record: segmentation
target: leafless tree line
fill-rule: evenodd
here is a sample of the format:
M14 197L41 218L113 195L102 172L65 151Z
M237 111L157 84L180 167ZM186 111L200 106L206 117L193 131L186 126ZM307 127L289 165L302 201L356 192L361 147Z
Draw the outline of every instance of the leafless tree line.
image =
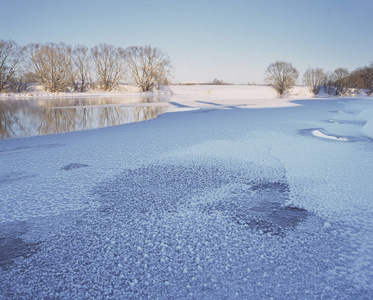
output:
M4 90L4 89L17 75L20 66L21 58L21 49L14 41L10 40L8 41L0 40L0 92Z
M345 68L338 68L332 72L327 73L322 68L308 68L303 76L303 84L306 85L313 94L317 94L321 91L322 87L326 93L333 95L342 95L350 93L353 89L365 89L369 96L373 91L373 62L368 66L359 68L352 72L350 72ZM289 62L277 61L268 66L265 72L265 82L272 85L279 95L287 94L291 86L295 85L299 75L299 73L295 67Z
M355 89L364 89L369 96L373 91L373 62L368 66L363 67L355 70L351 72L344 68L338 68L332 72L326 72L319 68L309 68L305 73L303 77L303 83L309 87L311 92L318 94L321 90L322 87L325 92L331 95L342 95L350 93Z
M38 44L32 43L22 47L13 41L0 40L0 92L10 90L14 92L19 92L25 90L27 82L39 82L48 92L60 92L68 90L84 92L89 88L100 89L106 91L113 90L122 80L130 80L144 91L148 91L157 85L168 84L171 68L171 61L167 54L155 47L147 46L122 48L106 44L100 44L89 49L86 45L77 45L72 47L63 43L48 43ZM319 68L309 68L303 76L303 83L309 87L311 92L318 94L323 87L326 93L338 95L345 94L356 88L366 90L369 95L373 92L373 62L371 64L351 72L344 68L338 68L334 72L328 73ZM291 86L295 84L300 72L289 62L276 61L267 68L265 74L265 81L273 86L280 95L286 94Z
M83 45L70 46L63 43L31 43L22 47L13 41L0 40L0 92L7 90L18 92L24 90L25 82L37 82L43 86L45 90L50 92L77 91L83 92L90 88L100 89L104 91L111 91L123 80L131 81L140 87L142 91L148 91L157 85L168 83L171 69L171 61L167 54L158 48L149 46L121 48L106 44L100 44L90 49Z
M163 52L156 48L153 48L149 46L143 47L130 47L121 51L122 56L127 64L130 72L131 76L139 87L144 91L148 91L153 85L158 84L168 84L168 80L170 73L170 69L171 61Z

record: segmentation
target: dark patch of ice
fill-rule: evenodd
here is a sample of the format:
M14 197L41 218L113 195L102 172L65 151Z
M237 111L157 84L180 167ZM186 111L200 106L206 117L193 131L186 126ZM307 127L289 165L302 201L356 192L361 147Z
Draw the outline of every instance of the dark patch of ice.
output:
M332 113L345 114L351 114L355 115L360 113L360 111L356 110L333 110L328 112Z
M325 129L323 128L307 128L305 129L300 129L298 130L298 134L304 136L310 136L315 137L312 134L313 131L316 130L322 131Z
M79 163L70 163L70 164L63 167L60 169L67 170L77 169L79 168L88 167L88 165Z
M109 213L110 211L160 215L177 213L181 210L198 210L207 215L221 213L238 224L247 225L257 233L269 233L284 236L287 230L295 228L297 224L307 218L308 212L298 208L283 206L289 196L289 185L284 178L274 181L268 181L262 180L254 181L243 174L236 173L220 166L186 165L171 165L151 165L132 170L126 170L119 176L109 183L105 183L97 188L96 192L102 197L102 205L98 210L103 213ZM219 189L225 186L234 186L233 190L215 201L196 201L192 200L204 196L206 192Z
M39 145L35 147L27 146L20 146L10 149L6 150L2 150L1 149L0 154L4 154L17 152L28 151L26 150L42 149L47 148L45 149L54 148L65 146L64 144L54 143L56 144L47 144Z
M293 229L301 222L305 221L308 215L307 211L300 208L292 207L286 207L272 208L278 206L278 204L263 202L260 207L255 207L251 210L254 212L247 215L234 216L234 220L241 225L246 225L250 228L260 233L276 235L285 236L287 230Z
M63 146L65 146L64 144L56 143L54 144L48 144L38 145L38 148L55 148Z
M23 179L30 178L38 176L34 174L28 174L20 172L10 172L12 173L5 174L1 176L0 177L0 185L2 184L6 184L11 183L22 180Z
M288 199L290 190L288 184L285 180L281 180L273 182L255 182L251 184L250 190L255 194L251 194L245 202L245 200L240 204L241 208L237 210L233 218L238 224L245 225L254 230L260 233L284 236L287 230L294 229L300 222L305 221L308 215L307 211L303 209L295 207L284 206L284 204Z
M328 120L324 120L325 123L342 124L353 125L363 125L367 122L359 120L342 120L330 119Z
M36 244L28 244L20 238L8 237L6 238L0 238L0 266L4 271L13 261L13 260L21 256L25 258L30 257L34 253Z
M217 167L210 167L199 165L188 166L166 165L151 165L132 170L126 170L111 182L103 184L96 189L96 193L100 195L103 200L104 211L110 205L114 206L118 209L122 209L134 213L146 213L151 212L166 213L175 210L187 202L190 196L201 194L205 191L218 188L228 183L233 178L230 173Z
M289 187L287 183L285 182L278 181L274 182L270 182L252 183L251 188L251 190L256 191L265 190L269 190L276 191L282 193L289 192Z
M276 210L271 214L269 215L269 219L273 221L274 223L283 228L288 227L295 227L299 222L304 221L308 214L307 210L301 208L288 206L284 206Z
M20 147L15 147L14 150L24 150L31 149L31 147L27 146L18 146Z

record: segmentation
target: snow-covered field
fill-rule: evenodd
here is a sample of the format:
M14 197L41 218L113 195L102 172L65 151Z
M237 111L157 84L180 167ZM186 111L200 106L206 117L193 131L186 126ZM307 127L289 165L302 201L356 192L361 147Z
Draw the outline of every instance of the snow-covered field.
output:
M68 92L50 93L44 90L40 84L30 83L25 92L15 93L11 92L7 93L0 93L0 100L33 99L37 98L40 99L58 98L62 97L69 98L94 97L107 97L108 94L113 97L117 96L130 95L134 93L139 93L140 89L137 87L129 85L120 85L115 91L107 92L103 92L91 90L84 92Z
M139 105L166 105L187 110L164 114L153 120L94 130L0 141L0 298L9 299L61 298L68 299L140 299L145 298L236 299L371 299L373 295L373 129L373 97L312 98L299 92L288 98L276 98L262 87L254 96L246 87L176 87L170 87L168 103L145 103Z

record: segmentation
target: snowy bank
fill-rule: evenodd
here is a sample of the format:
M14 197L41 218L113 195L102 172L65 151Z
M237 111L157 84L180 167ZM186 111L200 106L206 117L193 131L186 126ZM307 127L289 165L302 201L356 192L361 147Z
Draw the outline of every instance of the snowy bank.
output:
M307 88L297 86L292 88L289 94L282 97L279 97L275 90L270 86L256 85L171 85L159 91L154 92L163 95L161 94L171 95L170 103L179 106L197 108L224 108L235 107L260 108L297 106L297 104L291 101L298 99L311 99L312 97Z
M369 108L364 110L357 116L357 119L362 120L367 122L362 129L362 133L366 136L373 139L373 108Z
M115 90L108 92L99 91L91 89L86 92L68 92L50 93L45 91L41 85L36 84L32 84L28 87L26 92L16 93L0 93L0 100L24 99L45 98L56 98L101 97L116 97L139 94L144 95L149 93L159 95L175 95L186 98L195 97L206 99L222 100L226 101L235 100L271 99L282 98L288 99L309 98L315 97L311 92L308 87L302 86L295 86L290 89L288 94L280 97L273 87L264 85L177 85L161 86L160 89L155 89L151 92L143 93L138 87L130 85L122 84L115 88ZM345 96L352 96L357 97L365 95L364 91L356 90L350 94ZM321 98L333 98L335 97L324 92L320 92L316 97Z
M38 98L42 99L51 98L67 98L90 97L117 97L121 96L132 95L135 93L143 94L138 87L129 85L121 85L113 91L107 92L100 91L90 90L86 92L65 92L51 93L44 90L42 86L34 83L30 84L25 92L15 93L0 93L0 100L25 99L33 99Z
M371 119L366 123L362 129L362 133L366 136L372 139L373 139L373 118Z
M189 96L197 96L206 98L223 99L227 100L232 99L273 99L278 97L276 91L270 86L253 85L247 86L249 85L172 85L163 87L159 90L154 90L154 94L167 94ZM44 98L59 98L64 97L68 98L75 97L102 97L123 96L131 94L143 94L138 87L127 85L121 85L113 91L108 92L96 91L92 90L85 92L70 92L50 93L43 90L42 86L36 84L32 84L28 88L26 92L16 93L0 93L0 99L4 100L17 99ZM302 87L296 86L291 89L287 97L311 97L312 95L306 87Z
M202 96L214 98L233 99L269 99L278 98L278 94L271 86L257 85L170 85L169 88L170 92L175 95L181 95ZM311 97L312 95L306 87L294 86L296 87L291 88L289 92L288 97Z

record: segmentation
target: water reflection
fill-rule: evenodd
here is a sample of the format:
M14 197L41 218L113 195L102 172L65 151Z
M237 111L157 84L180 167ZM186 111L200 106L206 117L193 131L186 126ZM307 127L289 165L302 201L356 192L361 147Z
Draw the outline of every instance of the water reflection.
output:
M133 97L90 98L70 99L12 100L4 101L0 101L0 139L23 137L91 129L141 121L154 118L158 115L164 113L168 110L166 106L138 106L134 105L128 106L128 104L139 103L161 102L162 100L156 97L146 97L137 96Z
M39 99L31 100L39 107L73 107L105 105L122 105L136 103L153 103L165 101L164 96L156 95L128 95L130 96L112 97L100 97L78 98L59 98Z

